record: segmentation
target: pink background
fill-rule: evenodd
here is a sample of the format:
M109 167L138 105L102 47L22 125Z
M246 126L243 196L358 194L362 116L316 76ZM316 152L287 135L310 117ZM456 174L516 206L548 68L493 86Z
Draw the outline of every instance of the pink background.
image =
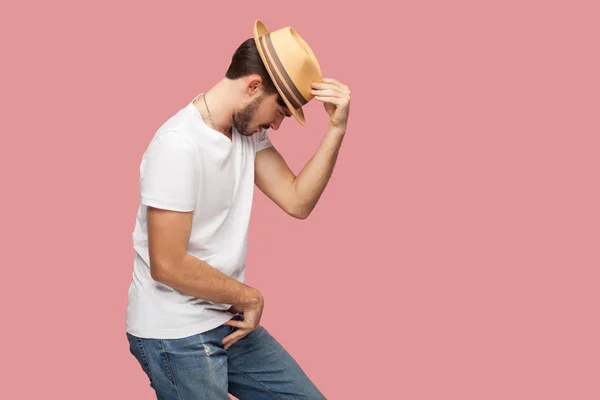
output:
M325 73L351 86L353 97L350 125L332 181L313 215L306 221L291 220L257 191L250 238L248 281L267 297L263 324L284 344L330 399L600 399L600 271L600 79L598 1L477 1L363 2L259 2L37 1L1 6L2 230L3 399L153 399L145 376L129 352L124 332L126 299L133 263L132 234L139 197L139 160L156 128L192 98L222 77L237 44L251 36L254 19L261 18L271 30L291 25L312 45ZM288 121L271 138L297 173L318 146L328 119L320 103L314 102L306 106L307 127Z

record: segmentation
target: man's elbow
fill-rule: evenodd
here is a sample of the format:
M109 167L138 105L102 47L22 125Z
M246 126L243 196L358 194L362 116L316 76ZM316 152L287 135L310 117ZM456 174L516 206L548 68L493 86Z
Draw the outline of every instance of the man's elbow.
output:
M173 274L174 267L174 263L169 261L161 260L151 260L150 264L151 276L154 281L165 284L170 281Z
M164 266L154 262L151 262L150 265L151 277L154 281L162 283L164 281L165 277L165 271Z
M308 218L310 215L312 211L313 207L308 206L306 205L298 204L294 206L289 208L288 207L287 213L291 216L297 219L303 220Z

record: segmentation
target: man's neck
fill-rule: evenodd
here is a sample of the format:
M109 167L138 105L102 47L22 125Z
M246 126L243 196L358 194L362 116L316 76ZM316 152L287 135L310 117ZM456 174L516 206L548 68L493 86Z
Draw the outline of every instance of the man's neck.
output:
M220 132L231 139L232 116L235 109L234 105L235 99L235 88L232 87L233 83L228 81L227 79L223 79L207 91L195 101L195 107L197 108L206 124L215 130Z

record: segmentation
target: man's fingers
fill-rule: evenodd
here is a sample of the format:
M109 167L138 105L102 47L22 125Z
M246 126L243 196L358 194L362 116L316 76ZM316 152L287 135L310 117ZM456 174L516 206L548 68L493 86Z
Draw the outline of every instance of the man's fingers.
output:
M344 101L343 99L339 97L319 96L315 96L314 99L322 102L329 103L337 105L340 105L344 103Z
M235 320L231 319L224 323L224 325L227 325L232 326L238 328L247 328L247 323L244 321Z
M324 82L336 85L341 88L345 90L345 91L349 90L348 86L347 86L336 80L331 78L323 78L323 82Z
M226 350L230 347L236 342L248 334L250 331L246 329L239 329L224 338L222 342L223 342L225 350Z
M332 97L344 97L345 95L344 93L337 90L327 89L322 89L320 90L316 89L311 90L312 94L317 95L323 97L331 96Z
M349 90L346 86L339 84L335 84L337 83L322 81L324 82L313 82L311 86L314 89L328 89L337 90L343 93L347 92Z
M335 84L331 83L313 83L311 91L312 95L338 97L345 98L349 98L351 94L349 88Z

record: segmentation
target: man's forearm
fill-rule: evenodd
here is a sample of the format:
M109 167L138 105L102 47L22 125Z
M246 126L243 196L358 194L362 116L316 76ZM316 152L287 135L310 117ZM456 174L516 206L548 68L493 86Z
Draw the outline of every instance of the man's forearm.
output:
M299 207L302 211L301 213L306 216L313 210L329 181L336 163L341 145L345 134L345 129L330 127L324 137L319 147L313 156L300 172L294 182L293 186L298 199Z
M237 305L249 305L257 302L260 298L260 291L227 276L207 263L187 253L181 260L163 268L155 268L153 276L154 279L183 293L212 302Z

